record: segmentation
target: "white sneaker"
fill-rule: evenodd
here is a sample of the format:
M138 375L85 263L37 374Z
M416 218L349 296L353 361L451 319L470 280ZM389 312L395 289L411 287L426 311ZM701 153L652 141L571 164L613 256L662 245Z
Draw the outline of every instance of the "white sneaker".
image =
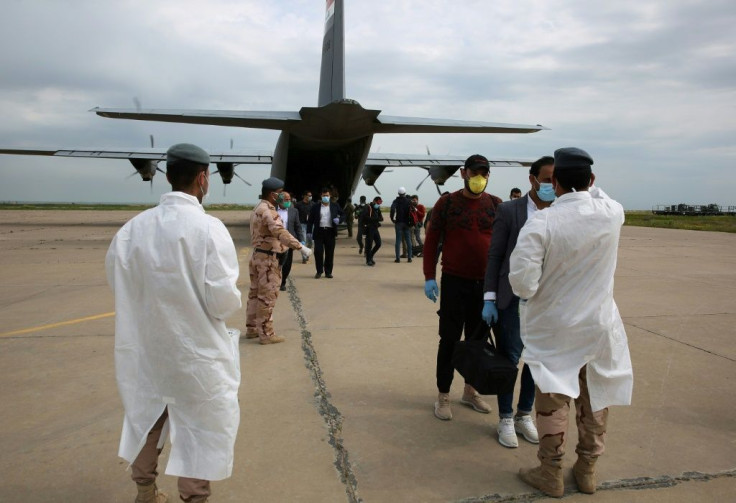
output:
M535 444L539 443L538 433L534 423L530 415L525 415L521 416L514 417L514 427L515 431L522 435L528 442Z
M452 420L452 414L450 406L449 393L438 393L438 401L434 405L434 414L438 419L445 420Z
M501 445L510 448L518 448L518 441L514 426L514 420L511 418L501 418L497 426L498 440Z

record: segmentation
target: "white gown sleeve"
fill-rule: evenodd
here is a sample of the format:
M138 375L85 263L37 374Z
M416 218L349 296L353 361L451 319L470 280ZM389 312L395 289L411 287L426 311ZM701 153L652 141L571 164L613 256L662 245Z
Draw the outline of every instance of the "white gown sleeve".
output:
M518 236L517 243L510 257L510 264L509 279L513 292L522 299L528 299L534 296L539 286L545 253L547 221L543 212L539 212L523 226Z
M205 278L205 300L208 313L216 319L224 320L231 315L241 307L241 294L236 285L239 273L239 269L236 250L230 234L222 223L218 220L211 224L208 239Z

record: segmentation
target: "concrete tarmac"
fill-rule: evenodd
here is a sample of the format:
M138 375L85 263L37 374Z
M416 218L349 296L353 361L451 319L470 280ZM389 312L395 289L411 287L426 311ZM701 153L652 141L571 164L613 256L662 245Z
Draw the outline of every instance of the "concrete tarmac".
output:
M295 260L287 292L281 292L275 312L275 331L288 339L284 344L264 346L241 340L242 385L240 391L241 419L232 478L213 484L213 502L428 502L537 501L546 499L517 479L517 469L536 464L536 447L521 439L518 449L502 448L496 440L497 408L494 397L487 397L494 410L488 416L459 405L462 381L457 375L452 392L453 421L443 422L433 417L438 306L424 298L421 259L394 264L394 233L390 223L381 228L384 243L372 269L365 266L354 239L338 238L333 279L314 280L313 258L307 265ZM131 502L136 490L117 451L123 415L113 369L114 304L105 278L104 257L114 233L135 212L115 211L0 211L0 481L0 502ZM620 247L615 296L627 329L635 373L633 405L611 408L606 452L599 462L599 489L595 497L577 493L569 472L577 439L572 415L566 462L566 501L651 502L736 501L736 337L736 234L624 227ZM215 212L228 226L239 250L244 303L248 290L249 233L246 212ZM164 476L168 450L161 455L159 486L177 501L175 477ZM227 323L245 332L245 308Z

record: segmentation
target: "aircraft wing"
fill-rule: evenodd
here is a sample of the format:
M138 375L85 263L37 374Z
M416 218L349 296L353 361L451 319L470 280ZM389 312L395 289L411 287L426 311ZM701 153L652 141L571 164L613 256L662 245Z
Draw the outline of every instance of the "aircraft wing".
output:
M375 128L375 133L532 133L549 128L539 125L509 124L478 121L472 121L393 116L379 114L377 118L378 124Z
M117 159L136 159L162 161L166 160L166 149L151 148L131 149L124 150L120 149L81 148L67 149L23 148L8 148L0 147L0 154L48 156ZM272 152L258 151L244 152L233 150L227 150L219 152L210 152L211 163L218 163L223 162L237 164L271 164L273 157Z
M134 110L128 109L104 109L97 107L89 110L102 117L111 118L166 122L253 128L276 130L289 129L291 125L302 120L299 112L263 111L200 110L181 110L149 109Z
M428 168L434 166L457 167L463 167L466 157L431 155L385 154L375 153L370 153L367 158L365 166L380 166L384 167L411 166L423 168ZM529 166L535 161L531 160L505 159L499 158L489 158L489 164L492 166L516 167Z

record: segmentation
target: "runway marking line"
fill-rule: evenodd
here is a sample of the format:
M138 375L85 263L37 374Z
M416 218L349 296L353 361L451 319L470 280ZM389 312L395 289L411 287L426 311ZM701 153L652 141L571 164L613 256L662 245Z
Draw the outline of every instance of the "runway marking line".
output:
M16 335L20 335L62 326L70 325L90 321L111 317L115 315L115 311L106 313L90 316L61 322L38 326L4 333L0 333L0 337L4 337Z

